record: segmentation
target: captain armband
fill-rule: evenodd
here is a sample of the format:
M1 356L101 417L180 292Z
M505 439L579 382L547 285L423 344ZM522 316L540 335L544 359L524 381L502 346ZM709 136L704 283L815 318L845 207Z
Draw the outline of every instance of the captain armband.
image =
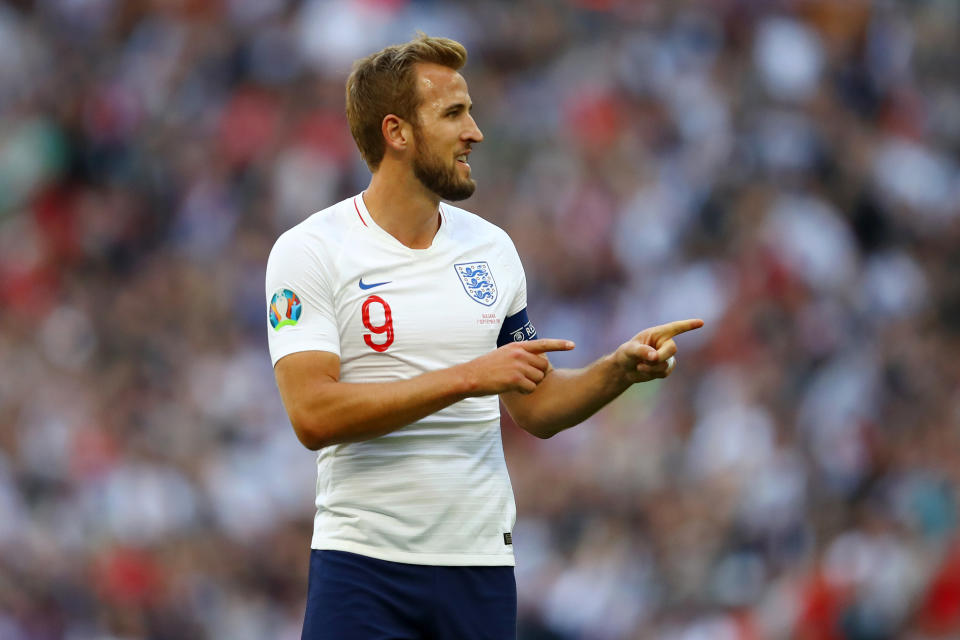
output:
M497 346L500 347L510 343L536 339L537 335L536 329L528 318L526 308L513 315L507 317L504 321L497 339Z

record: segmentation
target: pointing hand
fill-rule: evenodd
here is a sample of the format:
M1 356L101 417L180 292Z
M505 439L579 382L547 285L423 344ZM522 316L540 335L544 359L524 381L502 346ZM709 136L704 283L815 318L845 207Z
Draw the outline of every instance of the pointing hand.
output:
M527 394L533 392L546 375L550 368L550 363L543 354L554 351L565 351L573 349L575 345L572 341L556 339L538 339L510 343L460 366L466 377L471 396L491 395L514 391Z
M675 367L676 344L673 339L676 335L702 327L704 323L701 319L687 319L649 328L639 333L618 348L614 355L616 363L620 366L630 382L642 382L656 378L666 378Z

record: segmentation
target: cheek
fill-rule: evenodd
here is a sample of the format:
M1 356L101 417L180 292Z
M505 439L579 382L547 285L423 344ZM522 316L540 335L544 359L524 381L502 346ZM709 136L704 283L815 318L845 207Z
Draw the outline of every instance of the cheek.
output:
M445 155L441 150L441 146L433 142L428 142L423 147L423 155L428 158L434 163L438 163L443 162Z

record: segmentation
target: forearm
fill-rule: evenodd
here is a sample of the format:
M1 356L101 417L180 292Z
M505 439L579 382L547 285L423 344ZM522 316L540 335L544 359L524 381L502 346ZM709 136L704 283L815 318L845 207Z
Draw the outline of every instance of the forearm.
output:
M299 394L305 399L298 407L286 407L298 437L307 448L314 450L335 444L364 441L381 436L421 419L469 396L469 381L454 368L424 374L407 380L381 383L363 383L325 382L319 384L308 394Z
M630 387L632 383L615 363L614 356L610 354L581 369L552 369L533 393L525 396L514 394L503 394L503 399L515 421L525 430L540 438L548 438L587 419Z
M334 444L362 441L381 436L414 422L468 397L495 395L510 391L533 392L549 368L549 361L542 355L545 351L571 350L574 343L564 340L541 339L520 343L511 343L467 362L444 369L423 374L410 379L384 383L344 383L339 381L339 356L324 351L302 351L283 357L275 365L275 373L282 400L297 436L305 447L313 450Z

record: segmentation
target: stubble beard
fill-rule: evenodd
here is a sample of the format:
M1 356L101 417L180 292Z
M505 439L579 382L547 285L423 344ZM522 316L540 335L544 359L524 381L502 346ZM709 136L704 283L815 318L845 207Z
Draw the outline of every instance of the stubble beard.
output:
M442 199L450 201L459 201L470 197L475 192L476 182L471 178L462 178L457 175L457 166L444 165L438 156L430 154L428 149L418 144L413 165L414 175L427 189L436 194Z

